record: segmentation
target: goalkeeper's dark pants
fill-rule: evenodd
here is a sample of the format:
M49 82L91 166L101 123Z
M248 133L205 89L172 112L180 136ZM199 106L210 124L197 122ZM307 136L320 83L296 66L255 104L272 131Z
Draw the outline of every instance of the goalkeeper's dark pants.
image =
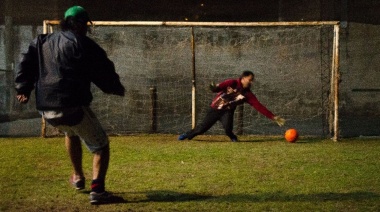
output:
M192 130L186 133L188 139L191 139L196 136L204 133L210 129L217 121L221 122L227 136L231 139L236 140L237 136L232 132L233 130L233 123L234 111L236 110L216 110L212 108L210 108L207 113L202 122L199 124Z

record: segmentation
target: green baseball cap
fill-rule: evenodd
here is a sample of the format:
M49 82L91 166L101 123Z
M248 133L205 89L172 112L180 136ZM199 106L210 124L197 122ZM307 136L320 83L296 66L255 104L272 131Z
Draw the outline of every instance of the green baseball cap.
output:
M83 7L79 6L73 6L66 10L65 15L64 13L64 17L65 21L68 17L73 17L79 21L85 22L89 22L92 23L87 12Z

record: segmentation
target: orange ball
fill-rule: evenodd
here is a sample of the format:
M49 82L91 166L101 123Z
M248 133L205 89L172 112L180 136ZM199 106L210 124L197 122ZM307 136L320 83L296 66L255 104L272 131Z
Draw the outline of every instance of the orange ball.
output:
M293 143L297 141L299 135L298 134L297 130L293 129L288 129L285 133L285 137L286 141L291 142L289 143Z

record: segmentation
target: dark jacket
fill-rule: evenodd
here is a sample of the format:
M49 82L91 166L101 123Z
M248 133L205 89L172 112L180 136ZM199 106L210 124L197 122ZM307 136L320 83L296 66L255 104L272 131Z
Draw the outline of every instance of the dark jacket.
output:
M23 94L29 97L31 92L35 86L36 100L36 106L38 110L50 110L81 106L88 106L91 102L93 97L90 90L91 81L104 92L122 96L124 95L124 88L120 81L119 77L115 70L113 62L109 60L104 50L92 40L86 36L80 36L68 31L40 35L30 44L27 52L23 54L16 71L15 86L17 94Z

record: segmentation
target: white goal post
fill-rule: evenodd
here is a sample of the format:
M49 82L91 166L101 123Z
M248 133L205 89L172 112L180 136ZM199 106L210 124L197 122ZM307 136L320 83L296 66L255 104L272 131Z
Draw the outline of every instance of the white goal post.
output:
M330 67L330 87L328 117L329 130L333 141L338 141L339 137L339 80L340 76L339 69L339 22L335 21L321 21L299 22L184 22L162 21L92 21L94 27L99 26L105 26L140 27L187 27L191 28L191 46L192 62L191 60L192 68L192 98L191 108L192 114L191 119L192 127L194 127L196 123L196 116L197 118L196 109L196 93L197 89L196 82L196 78L195 43L194 28L199 27L211 27L226 28L243 27L247 28L256 27L280 27L278 26L289 27L316 26L331 26L333 30L333 42L329 46L332 56L329 60L331 62ZM45 20L43 23L43 33L51 33L58 24L59 26L59 21L55 20ZM46 123L43 120L42 127L42 136L45 136Z

